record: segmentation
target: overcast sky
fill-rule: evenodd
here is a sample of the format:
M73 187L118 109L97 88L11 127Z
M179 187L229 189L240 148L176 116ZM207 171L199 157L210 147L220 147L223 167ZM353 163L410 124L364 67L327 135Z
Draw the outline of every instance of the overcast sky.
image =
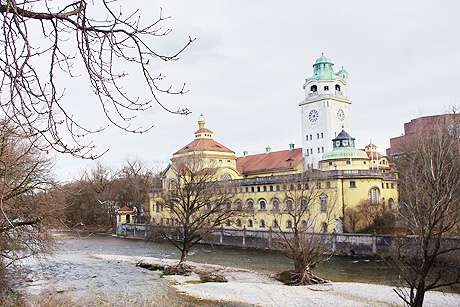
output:
M172 1L120 1L124 10L132 10L132 6L139 6L142 20L156 20L161 6L164 14L172 17L163 24L174 30L169 36L151 42L153 48L162 52L171 52L187 42L188 35L197 39L175 63L152 63L152 71L166 75L165 83L178 88L185 82L189 92L183 96L162 97L162 101L172 109L187 107L193 112L189 116L170 115L156 106L138 117L136 123L145 127L153 124L154 128L142 135L133 135L112 127L91 138L98 147L96 153L110 148L101 160L102 164L121 165L126 157L135 157L148 162L169 160L174 152L193 140L199 114L203 113L206 119L206 127L214 132L214 139L231 149L240 157L245 149L251 154L263 153L268 145L274 151L288 149L291 142L301 147L301 123L299 102L304 99L303 82L314 73L312 65L322 52L333 61L335 72L343 66L350 74L351 122L350 132L356 139L357 147L362 148L372 139L382 154L389 145L389 139L403 134L403 124L416 117L442 113L452 105L460 105L460 1L370 1L304 1L241 0L223 1ZM90 123L99 121L98 117L92 115L98 107L85 82L85 77L67 84L65 98L73 108L75 115ZM90 162L61 156L58 163L58 173L63 179L83 168ZM143 92L134 81L129 90ZM142 98L147 93L139 93Z

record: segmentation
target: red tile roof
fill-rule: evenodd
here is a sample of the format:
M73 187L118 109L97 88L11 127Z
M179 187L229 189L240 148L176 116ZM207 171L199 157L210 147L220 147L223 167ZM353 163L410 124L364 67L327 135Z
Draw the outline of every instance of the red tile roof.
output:
M194 133L196 134L197 133L205 132L212 133L212 131L211 131L206 128L202 128L198 130Z
M237 170L242 174L252 172L258 172L274 170L290 169L295 167L299 163L302 161L302 148L297 148L297 149L272 152L268 154L262 154L252 155L244 157L239 157L237 160Z
M125 206L120 209L118 209L118 212L122 212L120 211L126 212L130 212L134 211L130 208L131 207Z
M196 139L187 145L182 148L174 154L184 153L192 151L202 150L217 151L229 152L234 153L234 152L226 147L215 141L211 139L207 139L201 138L200 139Z

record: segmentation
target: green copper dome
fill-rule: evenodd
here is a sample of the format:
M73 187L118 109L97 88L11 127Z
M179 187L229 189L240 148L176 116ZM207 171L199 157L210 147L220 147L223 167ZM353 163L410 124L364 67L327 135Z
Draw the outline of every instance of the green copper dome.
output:
M323 53L320 58L318 58L313 66L314 70L314 74L313 76L306 79L306 83L310 80L328 80L341 79L343 78L338 75L338 73L334 73L333 67L334 63L328 58Z
M369 159L367 155L364 151L355 149L355 138L351 137L344 129L337 135L337 137L332 140L334 149L332 151L328 152L323 155L322 160L327 160L348 159L364 159L368 160Z
M331 64L333 65L332 61L328 58L324 56L324 53L322 53L322 56L316 60L315 64L326 63Z
M363 159L367 160L369 159L367 155L364 151L351 147L338 147L333 150L324 154L322 158L322 160L329 160L348 159Z
M339 75L342 74L349 74L347 70L343 68L343 65L342 68L338 73Z

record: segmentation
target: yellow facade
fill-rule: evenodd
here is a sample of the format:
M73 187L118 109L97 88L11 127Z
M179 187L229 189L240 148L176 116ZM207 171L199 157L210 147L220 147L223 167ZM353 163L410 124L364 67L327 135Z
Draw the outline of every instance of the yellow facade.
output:
M292 218L289 213L292 208L292 202L297 203L300 198L310 198L308 204L309 212L301 223L313 231L343 232L344 209L355 207L365 199L370 203L383 205L392 210L396 210L398 197L397 186L397 173L391 171L386 158L382 156L377 160L368 157L367 153L354 149L354 140L347 134L347 139L343 138L345 145L347 140L353 140L353 146L349 148L339 143L340 135L334 141L337 146L332 152L323 156L328 159L321 162L322 170L304 170L304 164L300 149L293 149L265 154L236 158L234 152L212 140L212 132L204 128L204 120L201 120L199 129L195 134L195 141L186 146L173 155L172 163L163 174L162 187L154 188L151 193L150 208L151 223L156 224L171 225L173 221L167 209L162 205L162 193L165 189L174 188L176 176L174 161L187 156L198 156L204 161L220 167L215 180L228 180L233 200L231 205L236 214L224 224L224 228L268 229L272 227L288 230L292 227ZM386 167L377 169L375 164L384 161ZM343 157L350 151L349 157ZM203 133L206 138L203 142Z

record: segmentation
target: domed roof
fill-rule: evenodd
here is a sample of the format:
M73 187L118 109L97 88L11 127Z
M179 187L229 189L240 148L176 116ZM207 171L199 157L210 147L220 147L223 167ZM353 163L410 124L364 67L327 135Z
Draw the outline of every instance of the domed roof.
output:
M322 56L316 60L315 64L326 63L333 64L331 60L323 55L325 54L323 53L322 52Z
M336 138L332 140L334 144L334 147L332 151L328 152L323 155L322 160L350 159L362 159L369 160L368 155L364 151L356 149L354 144L355 138L351 137L349 133L342 128L342 131L338 134Z
M339 74L349 74L347 70L343 68L343 65L342 68L338 73Z
M333 141L338 140L346 139L350 139L354 140L356 138L351 137L350 134L343 129L342 130Z
M322 160L327 160L352 159L360 159L369 160L369 158L367 154L363 151L352 147L338 147L333 150L324 154L322 158Z

